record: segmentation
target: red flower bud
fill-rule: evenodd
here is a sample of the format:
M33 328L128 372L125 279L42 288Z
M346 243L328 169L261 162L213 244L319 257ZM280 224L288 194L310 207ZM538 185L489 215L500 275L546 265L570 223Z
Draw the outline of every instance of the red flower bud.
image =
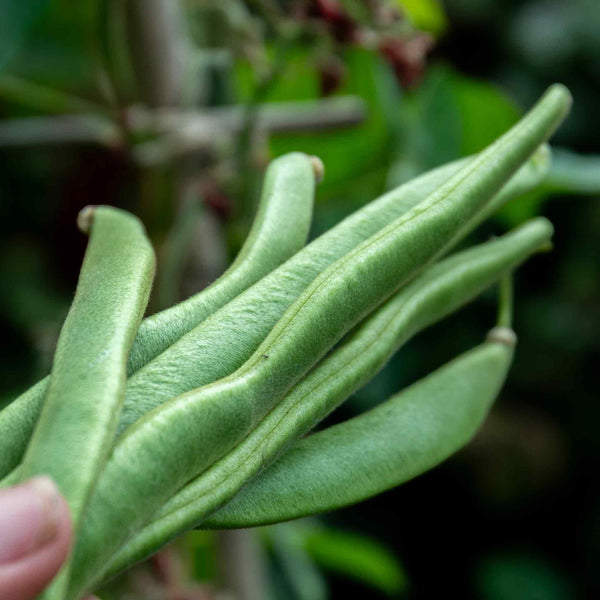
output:
M433 45L433 38L427 34L422 33L407 39L402 39L387 37L380 42L379 50L387 59L391 64L397 78L403 86L409 88L414 86L419 80L425 67L426 58L427 54Z

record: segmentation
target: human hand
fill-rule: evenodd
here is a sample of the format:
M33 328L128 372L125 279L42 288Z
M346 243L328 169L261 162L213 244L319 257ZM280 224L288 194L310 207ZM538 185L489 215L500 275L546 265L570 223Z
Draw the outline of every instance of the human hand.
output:
M60 568L68 553L72 538L72 526L68 505L51 479L47 477L37 477L16 486L0 490L0 600L31 600L48 584ZM98 600L92 598L86 600Z

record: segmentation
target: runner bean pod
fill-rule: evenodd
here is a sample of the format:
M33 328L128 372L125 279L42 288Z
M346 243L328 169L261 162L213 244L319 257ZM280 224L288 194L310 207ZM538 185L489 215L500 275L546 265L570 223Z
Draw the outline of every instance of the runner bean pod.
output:
M273 160L266 171L261 198L256 216L247 239L234 261L222 277L200 293L179 304L143 320L139 330L139 342L133 346L129 359L129 373L136 372L209 316L254 283L291 257L305 245L311 226L316 180L322 176L322 166L317 163L318 159L296 151Z
M230 374L249 358L283 314L321 271L393 220L401 216L416 205L472 159L458 161L434 170L385 195L351 216L318 238L282 265L202 323L129 380L119 434L150 410L175 396L217 380ZM495 196L485 211L496 210L508 200L537 185L548 170L550 153L544 145ZM462 234L464 235L478 224L484 215L477 215Z
M290 153L273 161L267 170L257 214L249 235L237 258L225 274L202 292L171 308L144 319L140 326L128 359L128 376L135 372L166 349L180 337L303 247L310 229L316 178L323 169L316 166L316 159L301 153ZM39 414L50 379L46 377L24 393L0 413L0 478L18 464Z
M95 576L127 538L183 485L238 443L285 394L291 386L311 368L337 340L368 313L437 257L466 230L469 223L508 179L555 129L567 110L570 96L563 86L554 86L528 115L421 203L351 251L322 272L286 312L249 360L232 375L215 383L177 397L148 413L124 433L113 449L93 498L79 540L70 595L74 598L88 588ZM194 423L202 423L202 435L198 434Z
M473 158L456 161L431 171L386 194L355 213L311 243L283 265L211 316L167 350L143 371L129 379L119 429L119 433L150 410L175 395L214 381L231 373L248 359L286 309L320 271L388 223L415 206ZM47 383L45 378L23 394L0 413L0 475L6 474L18 464L37 418ZM488 214L501 207L505 202L538 185L548 171L550 160L550 149L544 144L534 155L506 184L485 209ZM472 223L473 228L486 215L480 215Z
M536 219L501 238L461 252L434 265L397 293L371 315L336 349L319 363L305 378L301 380L265 418L256 429L229 453L184 488L165 504L151 522L116 555L109 568L109 575L117 572L156 550L178 534L202 523L203 518L234 496L244 484L294 440L307 432L338 405L375 375L397 349L417 332L463 305L531 254L549 243L553 226L544 219Z
M110 207L100 206L84 209L80 214L80 227L91 233L74 300L59 337L48 388L39 419L26 451L19 473L21 479L43 474L51 476L67 500L76 529L112 443L124 395L127 357L148 301L155 266L154 253L140 222L130 214ZM45 594L45 598L61 598L68 574L68 565Z
M246 486L232 501L206 520L202 527L220 529L256 526L278 522L340 508L360 501L399 485L434 467L469 441L481 424L504 382L513 354L512 340L516 339L510 328L494 329L486 342L456 359L377 407L361 415L300 440L285 454L255 480Z
M322 269L380 228L391 219L401 216L473 158L454 162L429 172L374 201L323 235L261 281L224 307L178 344L174 344L146 371L128 381L119 432L179 390L188 391L188 385L197 387L229 374L244 362L295 298ZM48 377L28 390L0 413L0 475L6 474L18 464L38 416ZM494 198L485 210L490 214L509 200L538 185L548 171L550 160L550 149L544 144ZM15 478L11 475L10 479L0 480L0 486L6 485ZM485 216L480 214L473 223L473 227ZM195 378L186 384L188 373ZM144 338L138 333L136 340ZM223 337L225 327L228 335Z

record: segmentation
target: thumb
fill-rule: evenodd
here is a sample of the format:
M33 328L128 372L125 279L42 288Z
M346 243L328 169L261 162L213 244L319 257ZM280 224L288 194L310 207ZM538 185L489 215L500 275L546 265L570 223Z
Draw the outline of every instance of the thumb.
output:
M22 484L0 491L0 598L11 598L11 600L29 600L42 590L57 572L68 553L71 537L71 521L67 504L50 478L46 477L36 477Z

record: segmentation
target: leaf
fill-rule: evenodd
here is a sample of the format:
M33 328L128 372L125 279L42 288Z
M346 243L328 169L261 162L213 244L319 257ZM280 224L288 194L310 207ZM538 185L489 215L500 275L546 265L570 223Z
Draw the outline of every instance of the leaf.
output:
M479 152L516 122L520 114L519 109L501 89L488 83L463 76L446 65L438 64L430 67L423 83L412 95L407 95L397 107L400 123L395 139L394 154L400 158L391 166L386 186L393 188L421 172L457 158Z
M407 578L405 570L397 557L386 547L380 542L367 537L362 534L323 527L311 529L305 536L304 545L307 552L318 564L327 569L360 581L389 595L395 595L407 590Z
M499 211L498 217L509 226L514 226L541 213L544 202L558 195L600 195L600 155L583 155L561 148L554 148L550 171L544 182L536 189L529 192L512 201Z
M443 33L447 27L447 18L443 8L439 0L396 0L396 4L408 15L415 26L419 29L430 32L436 35Z
M49 0L4 0L2 6L2 16L0 19L0 70L4 69L6 65L23 44L30 30L39 16L47 6Z
M45 114L58 114L78 112L84 113L89 112L93 113L102 111L102 106L87 100L62 91L49 86L41 85L35 82L16 77L7 73L0 73L0 99Z
M573 194L600 194L600 155L582 155L562 148L555 149L552 167L545 185L553 190Z
M287 583L297 600L326 600L328 596L327 585L323 577L309 556L304 546L303 532L305 527L303 523L287 523L263 529Z
M345 194L347 189L352 190L352 183L355 178L372 172L387 163L390 138L390 127L382 103L382 94L377 82L377 72L388 69L383 60L373 52L360 48L345 50L344 59L347 69L347 77L338 91L341 96L356 96L365 102L367 118L362 124L319 132L286 133L272 135L270 140L271 152L275 157L295 150L319 156L326 165L325 179L319 187L319 198ZM284 73L276 81L265 98L266 102L282 102L294 100L314 100L320 97L318 77L311 49L295 47L287 53ZM248 65L241 63L236 66L236 86L239 100L245 101L251 97L253 88ZM381 192L383 181L380 177L376 189L370 189L367 195L362 198L363 202Z
M8 0L12 3L20 2L24 5L40 5L40 12L46 4L49 8L32 23L33 29L28 36L27 43L23 44L10 62L11 75L65 92L92 98L98 96L97 64L93 48L93 41L96 35L96 22L97 0L80 0L68 3L68 11L65 2L55 2L51 3L47 0ZM3 26L0 22L0 32Z
M570 582L557 570L538 557L521 554L507 554L488 558L481 567L477 577L479 592L478 597L484 600L557 600L570 600L575 598Z
M462 127L461 142L461 154L466 155L478 152L515 123L519 119L521 112L515 103L499 88L489 83L465 77L455 73L450 75L449 83L452 87L459 113Z
M190 531L183 536L178 543L192 562L192 571L195 579L199 581L213 581L218 575L216 537L213 532L199 531Z

